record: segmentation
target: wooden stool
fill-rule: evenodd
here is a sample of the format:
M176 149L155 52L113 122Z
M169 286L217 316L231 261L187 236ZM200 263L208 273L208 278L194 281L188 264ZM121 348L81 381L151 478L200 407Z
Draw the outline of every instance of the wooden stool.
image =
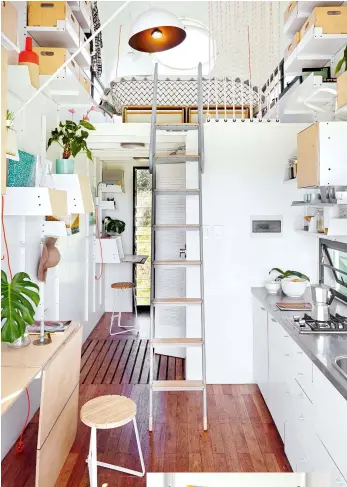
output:
M136 420L136 406L135 402L125 396L115 395L107 395L92 399L82 406L80 416L82 422L91 428L91 432L89 454L87 460L89 472L90 484L91 487L97 487L97 466L103 467L141 477L145 475L145 468ZM138 449L142 470L141 472L98 461L97 460L97 429L107 429L116 428L124 425L132 421L133 422Z
M135 288L134 284L131 282L117 282L112 284L111 283L111 288L116 290L116 294L115 296L112 314L110 328L110 335L115 335L124 333L135 330L137 327L137 306ZM135 315L135 325L128 326L120 325L121 320L122 308L122 295L123 291L128 289L132 289L133 297L134 301ZM124 330L117 332L112 332L113 322L115 316L119 317L118 318L118 328L125 328ZM118 314L115 313L116 303L117 303L118 293L119 295L119 309Z

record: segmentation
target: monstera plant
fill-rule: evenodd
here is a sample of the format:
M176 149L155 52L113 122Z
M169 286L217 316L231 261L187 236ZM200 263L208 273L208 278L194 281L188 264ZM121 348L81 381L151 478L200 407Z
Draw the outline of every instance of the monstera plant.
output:
M30 280L30 276L22 271L14 275L11 282L8 281L6 273L1 270L1 318L3 325L1 331L1 341L11 343L24 335L27 326L34 323L34 319L35 309L38 305L40 301L39 286Z

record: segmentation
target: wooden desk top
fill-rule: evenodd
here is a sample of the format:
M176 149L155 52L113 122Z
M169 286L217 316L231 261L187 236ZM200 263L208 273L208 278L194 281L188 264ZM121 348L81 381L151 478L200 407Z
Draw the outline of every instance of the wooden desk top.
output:
M4 414L23 392L28 385L41 373L41 367L1 367L1 415Z
M14 367L25 368L36 367L43 368L74 331L76 331L80 325L78 322L72 322L65 332L53 334L51 335L52 341L49 345L37 346L32 343L28 346L24 348L16 349L10 348L7 344L3 343L1 345L1 365L7 367ZM31 335L30 337L32 342L40 336Z
M1 415L16 401L19 396L26 388L40 373L54 355L67 340L81 325L77 322L72 322L65 332L51 335L52 343L42 346L36 346L32 344L24 348L18 349L9 348L5 343L1 343L1 376L2 380L1 389ZM30 335L31 342L39 336ZM81 353L79 349L77 353Z

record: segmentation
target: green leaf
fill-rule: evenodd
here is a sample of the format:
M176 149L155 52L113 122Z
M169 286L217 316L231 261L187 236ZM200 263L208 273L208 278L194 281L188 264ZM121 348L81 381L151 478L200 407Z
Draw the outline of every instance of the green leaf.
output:
M278 268L272 268L269 273L270 274L274 271L278 272L281 276L282 275L285 273L280 269Z
M341 69L345 61L343 57L337 64L335 68L335 74L337 74Z
M23 335L27 325L34 324L34 319L35 309L38 305L40 301L39 290L39 286L35 283L31 281L29 275L23 272L16 273L11 282L8 282L6 273L1 270L1 318L3 322L3 326L1 332L1 341L12 343Z
M71 153L73 157L77 157L75 156L81 151L81 147L79 143L76 141L72 141L70 144Z
M87 147L86 152L88 159L90 159L92 162L93 158L92 153Z
M310 278L308 276L297 271L293 271L287 270L284 277L295 276L301 279L305 280L310 281Z
M79 123L80 125L89 130L96 130L94 126L89 122L85 120L81 120Z

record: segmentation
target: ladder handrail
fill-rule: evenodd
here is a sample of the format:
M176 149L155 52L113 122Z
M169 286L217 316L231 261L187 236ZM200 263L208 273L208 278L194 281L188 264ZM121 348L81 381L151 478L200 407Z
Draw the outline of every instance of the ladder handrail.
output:
M149 162L149 168L151 174L153 169L154 154L154 150L156 143L156 130L157 106L157 99L158 77L158 63L155 64L154 73L153 93L152 106L151 126L150 131L150 139Z
M198 68L198 78L197 82L198 94L198 142L199 149L200 161L200 171L203 172L204 170L204 147L203 124L203 101L202 78L202 63L199 63Z

